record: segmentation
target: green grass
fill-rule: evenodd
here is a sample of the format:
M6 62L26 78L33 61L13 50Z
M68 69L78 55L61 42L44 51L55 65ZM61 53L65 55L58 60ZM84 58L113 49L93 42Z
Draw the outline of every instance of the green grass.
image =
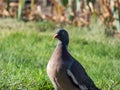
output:
M102 26L98 21L96 25L94 25L94 22L90 27L86 28L82 28L68 25L55 25L54 23L45 21L41 22L30 22L26 23L22 22L17 22L16 20L8 19L1 19L0 22L0 90L53 90L53 87L46 73L46 66L49 59L56 45L57 41L52 39L56 29L61 26L67 29L70 35L70 39L69 50L72 55L83 65L89 75L94 81L97 86L103 90L120 90L120 42L119 38L106 37L104 34L104 26Z

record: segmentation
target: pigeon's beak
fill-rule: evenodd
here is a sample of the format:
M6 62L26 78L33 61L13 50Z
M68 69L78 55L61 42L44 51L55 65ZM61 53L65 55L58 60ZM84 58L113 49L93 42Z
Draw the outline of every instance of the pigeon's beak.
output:
M54 38L58 38L58 34L56 34L52 37Z

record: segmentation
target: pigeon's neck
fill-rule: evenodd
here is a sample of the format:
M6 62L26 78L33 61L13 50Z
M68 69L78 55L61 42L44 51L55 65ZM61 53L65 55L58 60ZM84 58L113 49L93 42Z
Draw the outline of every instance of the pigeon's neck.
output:
M62 42L58 42L57 46L57 50L61 51L59 53L59 54L62 59L62 60L67 61L65 60L69 60L69 59L71 55L70 55L68 50L68 46L63 44Z
M59 48L60 46L63 52L64 50L67 51L68 49L68 45L66 45L60 41L59 40L57 45Z

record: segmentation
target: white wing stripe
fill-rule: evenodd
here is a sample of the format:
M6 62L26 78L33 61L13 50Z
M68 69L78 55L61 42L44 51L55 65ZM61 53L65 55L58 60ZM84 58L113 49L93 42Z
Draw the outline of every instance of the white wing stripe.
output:
M78 85L78 83L76 79L70 70L68 68L67 73L72 79L75 84Z
M67 71L68 76L70 76L75 84L78 85L81 90L88 90L88 88L84 85L79 85L78 81L76 79L73 74L70 70L69 68Z

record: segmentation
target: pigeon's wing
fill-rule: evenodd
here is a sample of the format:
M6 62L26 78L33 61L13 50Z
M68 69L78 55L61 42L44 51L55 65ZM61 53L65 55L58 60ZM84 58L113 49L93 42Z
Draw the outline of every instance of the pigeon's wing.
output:
M81 90L99 90L95 85L93 81L91 79L87 74L84 68L83 67L78 61L74 60L73 61L67 70L67 75L71 78L72 82L78 86Z

